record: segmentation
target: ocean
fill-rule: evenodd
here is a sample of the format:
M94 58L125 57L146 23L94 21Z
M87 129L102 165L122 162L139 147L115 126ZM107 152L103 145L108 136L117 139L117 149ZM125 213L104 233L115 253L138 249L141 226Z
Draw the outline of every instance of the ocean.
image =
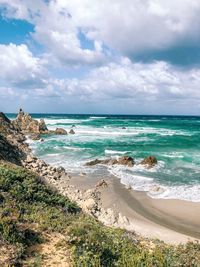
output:
M134 190L144 191L151 197L155 198L178 199L197 202L200 202L200 117L178 116L154 116L110 115L79 115L31 114L36 119L44 118L48 128L53 129L61 127L68 131L73 127L76 135L52 135L44 136L44 142L35 141L29 140L30 145L36 155L51 164L57 166L61 165L66 168L69 172L76 173L85 173L91 175L107 176L112 175L116 176L121 182ZM136 163L134 167L96 165L91 167L86 167L84 163L97 158L115 158L123 155L127 155L133 157ZM147 169L143 166L139 164L141 160L150 155L154 155L158 160L158 165L151 169ZM12 114L8 114L9 119L13 119L16 115Z

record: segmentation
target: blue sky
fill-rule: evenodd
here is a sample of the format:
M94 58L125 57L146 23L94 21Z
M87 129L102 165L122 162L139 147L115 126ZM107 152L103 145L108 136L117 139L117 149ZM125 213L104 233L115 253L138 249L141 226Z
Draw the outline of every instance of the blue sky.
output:
M108 1L104 0L53 0L47 1L37 0L33 1L25 0L0 0L0 110L7 112L15 112L21 107L31 112L68 113L153 114L181 114L200 115L200 28L200 4L199 0L170 0L166 1L158 0L112 0Z

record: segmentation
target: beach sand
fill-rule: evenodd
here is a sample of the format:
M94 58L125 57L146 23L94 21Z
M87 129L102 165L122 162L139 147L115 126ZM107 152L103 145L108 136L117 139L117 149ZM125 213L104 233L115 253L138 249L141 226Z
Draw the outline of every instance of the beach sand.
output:
M70 179L70 184L76 186L78 189L83 190L94 188L97 182L103 178L108 183L108 187L100 189L101 193L101 199L102 207L106 209L110 208L128 218L129 222L129 226L125 229L133 231L146 237L157 238L172 244L184 243L188 241L200 240L200 203L179 200L157 199L150 198L145 192L134 191L130 189L125 188L125 186L121 184L119 179L113 176L105 177L101 177L81 176L75 175Z

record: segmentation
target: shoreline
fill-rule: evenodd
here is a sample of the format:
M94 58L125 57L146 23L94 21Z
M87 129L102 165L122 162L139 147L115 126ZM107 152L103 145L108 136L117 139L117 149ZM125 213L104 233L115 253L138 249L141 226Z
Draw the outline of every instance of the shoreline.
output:
M99 196L100 194L99 204L103 210L111 212L110 210L119 215L119 219L124 217L124 220L119 220L119 223L113 223L113 226L124 228L129 231L135 231L136 233L148 238L153 238L162 240L167 243L175 244L184 243L191 241L200 240L200 203L181 200L165 199L154 199L148 196L145 192L135 191L128 189L122 184L118 178L114 176L104 177L102 178L107 182L108 186L98 188ZM70 186L74 187L82 192L86 192L95 188L95 186L101 179L100 177L96 177L72 175L72 176L68 182ZM104 223L109 225L109 221L101 216L101 215L97 218Z
M37 121L32 119L30 115L20 110L17 118L13 123L2 114L2 131L5 132L6 139L2 136L2 141L5 148L2 153L3 159L24 167L36 173L47 184L63 195L76 202L82 209L86 213L91 215L106 225L114 227L123 228L129 231L134 231L142 236L152 238L157 238L168 243L185 243L189 240L193 241L200 238L200 207L199 203L176 200L171 200L155 199L148 197L145 192L137 192L126 188L117 177L101 172L97 176L93 175L81 175L72 174L71 177L63 167L54 167L33 155L31 150L25 142L26 140L24 133L21 128L25 129L24 132L30 131L29 126L34 124L35 129L47 134L52 133L46 126L44 120ZM53 134L66 134L63 129L57 128ZM34 136L34 140L38 140L38 136ZM26 125L27 118L30 123ZM4 152L9 150L9 154ZM104 179L102 184L102 178Z

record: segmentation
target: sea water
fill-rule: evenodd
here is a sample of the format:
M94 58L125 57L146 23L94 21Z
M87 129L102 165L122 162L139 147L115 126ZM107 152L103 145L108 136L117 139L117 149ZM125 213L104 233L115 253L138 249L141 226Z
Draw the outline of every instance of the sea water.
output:
M98 175L105 173L114 175L119 178L122 183L130 187L134 190L145 191L150 196L154 198L163 198L180 199L197 202L200 201L200 117L174 116L151 116L99 115L66 115L44 114L33 114L33 117L37 119L44 118L48 128L53 130L60 126L68 131L72 128L76 131L74 135L52 135L44 136L44 142L34 141L30 141L30 145L36 155L51 164L57 166L61 165L71 172L78 173L83 172ZM97 166L86 167L85 163L96 158L100 159L109 158L115 158L125 155L133 157L136 163L134 167L95 165ZM154 168L148 169L139 164L141 160L150 155L154 155L158 159L158 163ZM8 114L11 119L16 116L13 114Z

